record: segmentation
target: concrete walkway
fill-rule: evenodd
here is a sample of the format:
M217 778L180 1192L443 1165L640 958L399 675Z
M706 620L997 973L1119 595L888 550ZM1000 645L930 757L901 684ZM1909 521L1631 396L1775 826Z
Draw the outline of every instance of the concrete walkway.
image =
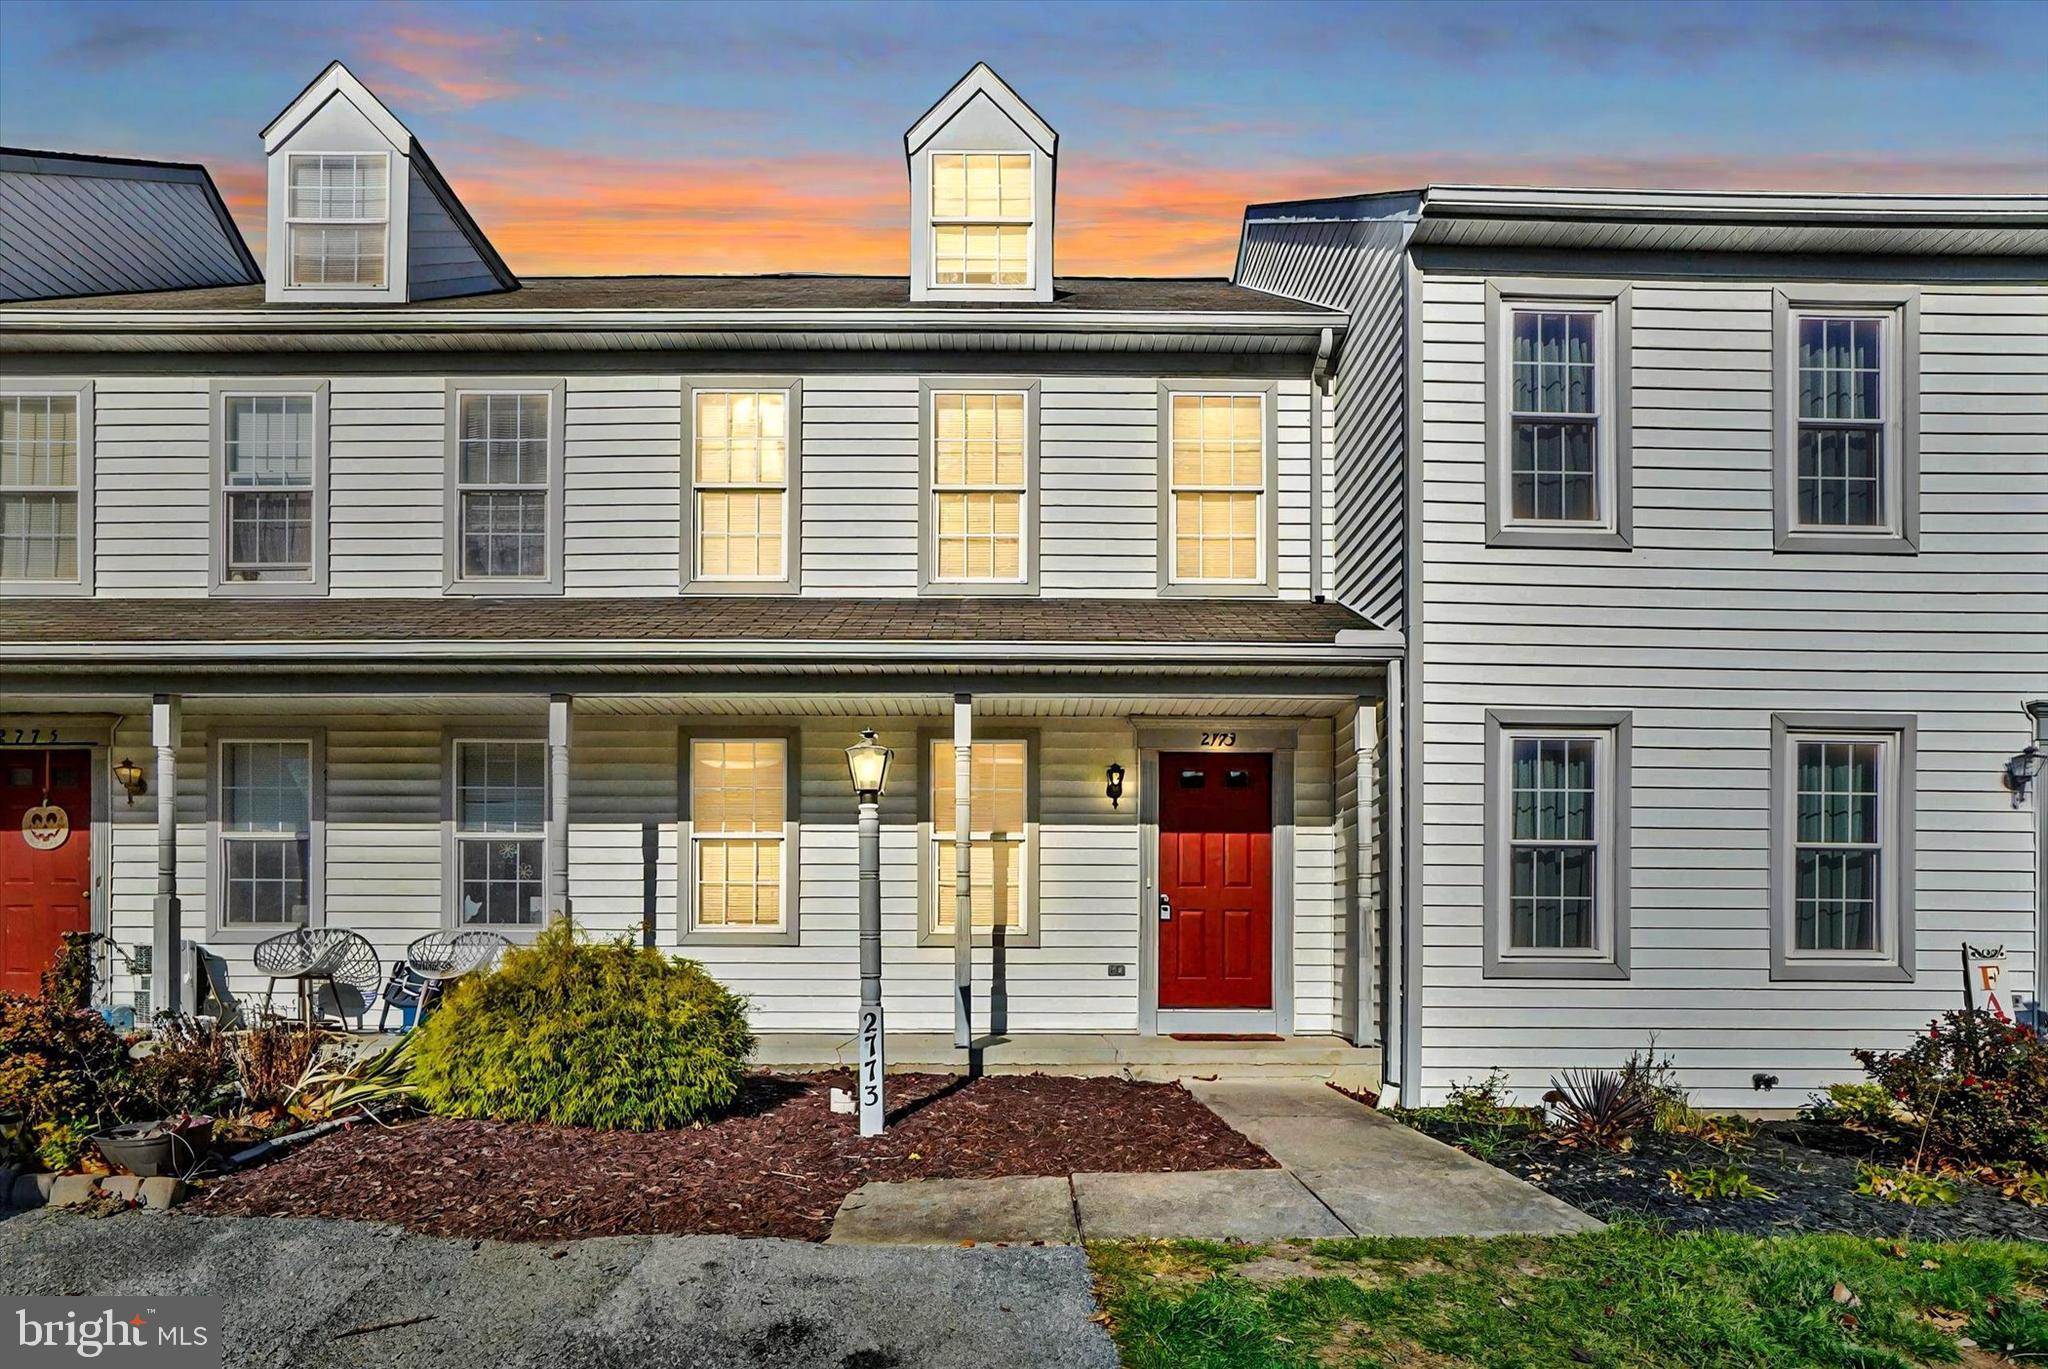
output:
M1372 1235L1475 1236L1564 1233L1597 1228L1600 1222L1517 1178L1388 1119L1317 1081L1196 1082L1189 1089L1230 1125L1265 1148L1283 1168L1165 1173L1114 1173L868 1184L847 1197L835 1219L829 1243L837 1245L952 1245L967 1241L1066 1244L1087 1240L1165 1237L1270 1240Z
M830 1249L809 1243L714 1236L597 1238L550 1245L439 1239L360 1222L132 1212L97 1220L63 1209L41 1209L0 1219L0 1290L9 1295L202 1295L223 1298L225 1363L232 1369L617 1369L661 1366L684 1369L987 1369L992 1363L1031 1369L1116 1369L1117 1355L1096 1314L1085 1256L1079 1249Z

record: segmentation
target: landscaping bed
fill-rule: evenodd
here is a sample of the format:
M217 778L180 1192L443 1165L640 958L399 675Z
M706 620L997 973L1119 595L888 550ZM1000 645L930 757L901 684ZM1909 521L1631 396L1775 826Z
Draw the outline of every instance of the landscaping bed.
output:
M1108 1171L1148 1172L1275 1167L1272 1159L1176 1084L1049 1076L890 1075L891 1124L884 1136L862 1139L854 1115L831 1112L828 1090L852 1088L850 1072L804 1076L751 1075L734 1109L697 1127L653 1131L603 1131L539 1124L429 1117L386 1128L358 1127L320 1139L270 1165L220 1181L188 1211L384 1221L433 1235L529 1241L682 1232L822 1240L843 1197L866 1182Z

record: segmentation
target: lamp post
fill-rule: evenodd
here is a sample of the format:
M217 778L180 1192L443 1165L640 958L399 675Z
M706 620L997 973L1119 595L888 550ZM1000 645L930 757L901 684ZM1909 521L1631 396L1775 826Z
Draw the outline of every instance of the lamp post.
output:
M858 805L858 883L860 999L857 1028L858 1056L857 1080L859 1133L863 1137L879 1135L884 1127L884 1036L881 982L880 803L893 750L879 743L872 728L864 729L859 742L847 749L849 770Z

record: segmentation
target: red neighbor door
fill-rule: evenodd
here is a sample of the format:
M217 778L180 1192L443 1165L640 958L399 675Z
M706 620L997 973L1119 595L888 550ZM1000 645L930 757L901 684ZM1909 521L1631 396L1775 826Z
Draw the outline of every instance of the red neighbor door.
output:
M51 964L65 932L90 930L91 752L83 750L0 750L0 991L31 995L39 991L41 972Z
M1158 1006L1162 1009L1268 1009L1272 1007L1272 758L1266 754L1166 753L1159 758L1160 881Z

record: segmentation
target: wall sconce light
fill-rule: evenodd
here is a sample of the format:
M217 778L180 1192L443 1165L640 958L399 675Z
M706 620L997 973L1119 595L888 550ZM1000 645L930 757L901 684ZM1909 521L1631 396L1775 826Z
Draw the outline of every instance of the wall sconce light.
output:
M1107 768L1105 793L1114 808L1119 805L1123 792L1125 769L1120 763L1111 762Z
M2030 786L2048 764L2048 701L2035 701L2025 706L2035 725L2035 739L2023 750L2011 758L2005 766L2005 780L2014 797L2013 802L2015 808L2025 801Z
M133 806L136 797L146 791L147 786L142 769L129 758L124 757L113 767L113 776L127 793L127 806Z

